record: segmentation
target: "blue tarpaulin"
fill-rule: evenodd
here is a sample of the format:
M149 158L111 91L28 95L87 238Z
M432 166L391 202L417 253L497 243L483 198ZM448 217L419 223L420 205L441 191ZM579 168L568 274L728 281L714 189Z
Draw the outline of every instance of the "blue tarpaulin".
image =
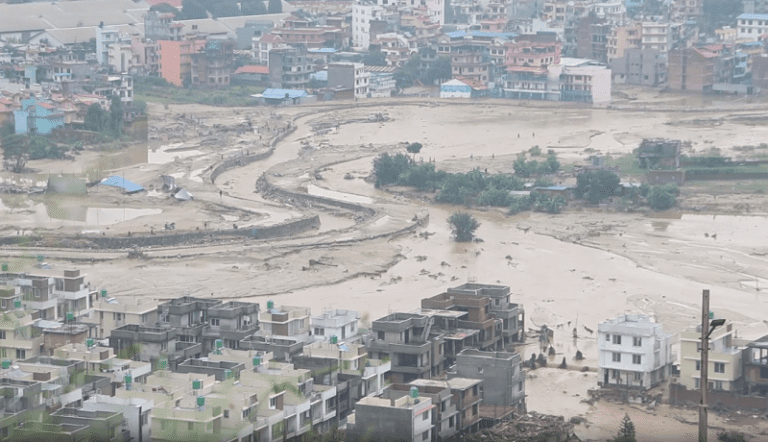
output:
M126 193L133 193L145 190L142 186L125 179L119 176L110 176L101 181L101 184L104 185L122 188Z

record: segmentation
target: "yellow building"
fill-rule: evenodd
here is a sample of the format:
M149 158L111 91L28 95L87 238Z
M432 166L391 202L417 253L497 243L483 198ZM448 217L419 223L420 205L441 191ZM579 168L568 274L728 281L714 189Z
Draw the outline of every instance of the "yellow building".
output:
M743 383L743 356L746 345L749 341L737 339L731 323L727 327L715 329L710 339L708 381L710 390L742 391ZM680 383L689 389L699 389L701 368L700 341L701 336L700 325L680 333Z

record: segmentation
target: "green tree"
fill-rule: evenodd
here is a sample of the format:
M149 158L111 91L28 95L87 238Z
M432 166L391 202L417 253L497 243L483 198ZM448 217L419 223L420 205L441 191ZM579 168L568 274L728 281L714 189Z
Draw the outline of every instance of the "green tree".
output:
M379 51L372 51L365 54L362 58L362 63L369 66L387 66L386 57L386 53Z
M441 202L455 204L468 204L471 196L474 192L471 190L473 185L468 182L467 177L463 174L452 174L446 177L436 198L436 201Z
M95 132L103 132L107 124L108 117L107 114L97 102L88 107L84 119L84 123L85 129Z
M631 420L627 413L622 420L621 425L617 437L608 442L637 442L635 429L634 424Z
M376 187L388 184L395 183L401 175L410 169L412 165L412 161L407 155L403 154L390 155L386 153L384 153L375 158L373 162L373 170L376 177Z
M515 174L524 177L528 177L533 173L530 169L529 164L526 160L526 153L522 152L518 154L516 159L513 163L513 167Z
M450 80L452 77L452 70L450 57L440 56L425 73L424 78L425 83L430 84L435 84L436 81Z
M501 189L497 189L492 186L487 189L481 193L478 199L478 204L482 206L504 207L510 205L510 199L509 191Z
M245 0L241 5L241 11L242 15L260 15L267 14L268 10L266 6L263 1L259 0Z
M537 145L532 147L527 151L533 156L537 156L541 155L542 152L539 146Z
M665 186L653 186L648 196L648 202L650 207L655 210L665 210L673 207L676 203L676 195L673 189Z
M396 81L396 87L400 90L411 87L419 75L420 57L416 55L408 60L402 67L395 72L394 77Z
M198 19L209 18L205 7L201 3L196 0L183 0L182 5L182 13L185 19Z
M109 115L109 123L108 127L110 132L113 137L117 138L121 137L124 118L124 111L121 98L117 95L113 95L111 99Z
M3 146L3 157L8 163L12 172L17 173L23 173L27 161L30 157L30 148L29 137L22 135L11 134L3 136L2 140Z
M268 6L268 10L269 14L282 13L282 1L280 0L269 0Z
M207 9L211 14L213 18L224 17L240 16L241 12L240 8L235 0L217 0L208 4Z
M620 179L615 173L604 170L600 170L582 173L577 178L577 184L576 193L579 198L583 198L592 204L596 204L603 200L616 195L619 188Z
M558 161L556 153L553 151L551 149L547 155L546 162L544 163L547 173L555 173L559 171L561 166L560 162Z
M423 147L421 143L416 142L408 145L406 149L409 153L419 153Z
M474 238L474 233L481 224L470 214L465 212L455 212L447 220L452 229L452 233L458 242L471 242Z
M532 201L530 197L511 197L510 201L508 213L510 215L514 215L522 211L529 210L531 206Z
M150 11L155 11L159 13L170 13L174 15L174 20L180 20L184 19L183 13L181 11L167 3L159 3L161 4L154 5L150 7Z

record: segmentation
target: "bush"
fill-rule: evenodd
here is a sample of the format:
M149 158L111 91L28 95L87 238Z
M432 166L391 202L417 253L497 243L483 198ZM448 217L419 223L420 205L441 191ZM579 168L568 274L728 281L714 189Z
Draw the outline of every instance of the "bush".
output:
M400 176L411 168L412 162L409 157L403 154L390 155L386 153L384 153L375 158L373 162L373 169L376 176L376 187L383 185L394 183L398 180Z
M439 186L441 181L445 179L447 173L443 171L435 171L434 164L429 163L417 166L413 166L399 176L397 180L397 184L415 187L420 190L435 189Z
M591 204L596 204L603 200L616 195L619 188L620 179L615 173L604 170L600 170L582 173L577 178L577 184L576 193L577 197L587 199Z
M524 181L512 175L502 174L494 175L487 179L488 185L499 189L508 190L506 191L515 190L522 190L524 187Z
M530 197L511 197L509 206L508 215L514 215L522 211L531 209L532 201Z
M539 146L537 145L529 149L528 152L529 153L533 156L537 156L541 155L542 152Z
M651 190L648 199L649 206L655 210L665 210L675 206L676 202L676 194L665 186L654 186Z
M478 199L478 204L482 206L504 207L510 205L510 196L508 191L501 189L497 189L493 187L489 187L489 188L481 193Z
M416 142L408 145L406 149L408 153L419 153L423 147L421 143Z
M458 242L468 242L474 240L474 232L481 224L470 214L463 212L455 212L447 220L452 229L452 233Z

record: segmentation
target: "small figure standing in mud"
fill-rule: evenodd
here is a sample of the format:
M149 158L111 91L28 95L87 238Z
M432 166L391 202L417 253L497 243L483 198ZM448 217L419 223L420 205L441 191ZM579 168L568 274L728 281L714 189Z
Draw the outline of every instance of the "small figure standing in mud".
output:
M470 155L470 160L473 160L473 154Z

